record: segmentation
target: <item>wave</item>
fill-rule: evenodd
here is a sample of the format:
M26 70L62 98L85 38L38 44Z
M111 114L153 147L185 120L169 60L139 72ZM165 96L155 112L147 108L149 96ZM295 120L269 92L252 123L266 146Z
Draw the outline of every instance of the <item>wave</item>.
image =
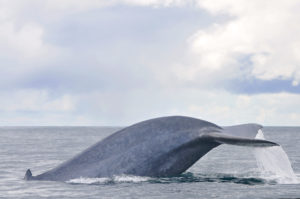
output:
M106 177L100 178L87 178L79 177L81 178L72 179L65 182L72 184L106 184L125 183L138 183L148 181L150 180L150 177L146 177L129 175L120 175L118 176L114 176L110 178Z
M197 183L201 182L222 183L231 183L248 185L281 184L276 178L276 176L267 176L269 177L264 176L262 177L258 176L254 173L248 173L236 175L237 174L228 174L222 173L206 174L186 172L178 176L170 177L163 177L159 178L127 175L114 176L110 178L78 178L67 181L67 183L74 184L102 185L116 184L125 183L152 183L159 184L182 183Z

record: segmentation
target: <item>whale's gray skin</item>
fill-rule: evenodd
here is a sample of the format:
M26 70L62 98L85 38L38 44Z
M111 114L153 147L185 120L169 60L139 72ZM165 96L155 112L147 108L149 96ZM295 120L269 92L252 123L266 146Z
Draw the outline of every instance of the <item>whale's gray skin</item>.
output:
M255 124L248 124L222 128L212 123L202 120L194 118L181 116L171 116L152 119L138 123L123 129L111 135L95 144L73 158L46 172L36 176L32 176L31 171L27 170L25 177L26 180L41 180L64 181L81 177L109 177L123 174L143 176L161 177L174 176L180 174L185 171L209 151L223 143L244 146L274 146L278 144L269 141L253 139L258 131L262 126Z

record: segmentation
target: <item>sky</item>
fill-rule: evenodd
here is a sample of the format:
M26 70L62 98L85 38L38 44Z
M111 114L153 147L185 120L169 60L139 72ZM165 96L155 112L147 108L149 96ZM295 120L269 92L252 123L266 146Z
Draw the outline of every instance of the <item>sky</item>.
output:
M255 0L116 0L0 0L0 126L63 126L125 126L144 120L161 116L182 115L204 119L220 125L231 125L245 123L280 126L285 125L300 126L300 2L296 0L267 0L263 1Z

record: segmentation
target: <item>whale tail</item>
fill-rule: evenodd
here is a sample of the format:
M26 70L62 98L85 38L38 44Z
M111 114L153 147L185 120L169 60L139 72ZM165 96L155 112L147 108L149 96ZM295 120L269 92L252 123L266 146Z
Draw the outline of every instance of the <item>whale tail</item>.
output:
M221 133L212 133L204 135L204 137L220 144L226 144L242 146L253 147L263 147L280 146L277 143L265 140L259 139L254 139L236 136L232 136L227 134Z
M250 124L244 124L232 126L223 127L223 128L222 132L225 134L229 134L229 135L241 137L254 139L256 136L259 130L263 128L263 126L258 124L248 123Z
M242 146L255 147L263 147L280 146L277 143L261 139L255 139L256 136L259 130L263 128L264 127L258 124L244 124L242 125L238 125L234 126L224 127L221 133L211 133L203 135L204 137L220 144L226 144Z
M30 169L27 169L26 174L25 172L24 180L32 180L33 178L32 173Z

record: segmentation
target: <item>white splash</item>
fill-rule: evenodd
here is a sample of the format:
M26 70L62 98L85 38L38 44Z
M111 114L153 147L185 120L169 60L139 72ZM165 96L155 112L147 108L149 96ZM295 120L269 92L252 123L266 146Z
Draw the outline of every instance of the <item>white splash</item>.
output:
M67 183L76 184L98 184L117 183L124 183L128 182L137 183L147 181L151 179L150 177L135 176L129 175L121 175L117 176L113 176L112 178L83 178L83 177L72 179L68 181L66 181Z
M135 183L147 181L151 179L150 177L138 176L126 175L122 175L120 176L114 176L113 179L115 182L133 182Z
M291 164L287 155L281 146L274 146L272 147L268 147L254 148L254 153L258 167L260 171L263 178L271 179L277 181L278 183L285 184L291 184L300 183L291 166ZM258 139L265 139L262 130L259 130L255 138Z
M68 181L66 181L67 183L76 184L104 184L109 182L112 180L109 178L85 178L82 177L78 178L72 179Z

